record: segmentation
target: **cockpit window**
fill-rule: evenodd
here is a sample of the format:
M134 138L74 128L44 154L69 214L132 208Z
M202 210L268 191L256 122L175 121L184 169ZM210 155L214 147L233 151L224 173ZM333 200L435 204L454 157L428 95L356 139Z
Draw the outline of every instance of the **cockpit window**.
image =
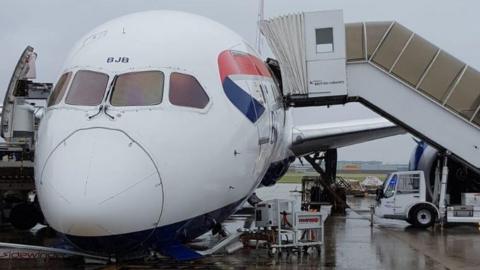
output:
M65 103L70 105L91 106L95 106L101 103L108 84L109 76L103 73L91 71L81 70L76 73L73 80L69 91L67 95Z
M54 90L52 92L48 101L48 107L55 105L59 103L63 97L66 89L71 78L72 73L70 72L69 72L62 75L55 86Z
M119 75L115 83L110 101L113 106L140 106L157 105L162 102L164 83L164 74L159 71L147 71L143 72L136 72Z
M185 74L173 72L170 77L170 83L169 98L171 103L175 105L188 107L199 108L205 108L209 101L209 97L208 96L200 84L193 76Z

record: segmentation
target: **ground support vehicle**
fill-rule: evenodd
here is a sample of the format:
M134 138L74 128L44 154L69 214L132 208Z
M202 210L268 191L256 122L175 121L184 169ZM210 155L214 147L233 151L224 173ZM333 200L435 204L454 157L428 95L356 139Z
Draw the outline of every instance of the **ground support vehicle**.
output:
M442 224L449 223L480 223L480 193L461 193L462 201L460 205L450 205L447 192L448 170L447 163L448 155L444 157L441 173L437 173L433 195L427 196L426 180L423 171L405 171L392 173L387 179L382 187L377 190L377 204L374 210L376 216L384 218L401 219L406 221L416 227L425 228L432 226L438 221Z

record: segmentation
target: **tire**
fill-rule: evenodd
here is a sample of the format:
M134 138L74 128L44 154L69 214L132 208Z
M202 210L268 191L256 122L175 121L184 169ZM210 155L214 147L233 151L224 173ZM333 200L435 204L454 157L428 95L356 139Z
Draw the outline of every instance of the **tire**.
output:
M419 228L427 228L433 226L437 218L435 209L432 206L428 205L420 205L415 207L409 212L411 212L409 216L409 223L411 223L414 227Z
M14 228L21 230L28 230L34 227L38 222L40 218L38 211L33 204L29 203L21 203L12 208L9 219Z
M405 221L408 223L413 226L414 226L414 222L410 217Z

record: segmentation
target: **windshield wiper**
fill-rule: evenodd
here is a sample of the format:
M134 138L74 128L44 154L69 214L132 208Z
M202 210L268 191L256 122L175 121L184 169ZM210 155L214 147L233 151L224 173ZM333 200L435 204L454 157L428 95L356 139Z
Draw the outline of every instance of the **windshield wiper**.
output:
M88 116L89 121L90 120L95 117L99 115L103 110L104 107L103 104L98 107L98 112L92 115Z
M104 114L108 116L112 121L113 119L114 121L115 117L111 115L107 112L109 106L107 105L106 104L103 108L103 110Z
M112 91L116 81L118 77L118 75L115 75L115 76L110 84L108 88L108 90L103 100L101 105L98 108L98 112L90 116L88 116L89 121L90 120L98 115L103 112L106 115L111 119L113 120L116 118L107 112L108 106L106 103L110 94Z

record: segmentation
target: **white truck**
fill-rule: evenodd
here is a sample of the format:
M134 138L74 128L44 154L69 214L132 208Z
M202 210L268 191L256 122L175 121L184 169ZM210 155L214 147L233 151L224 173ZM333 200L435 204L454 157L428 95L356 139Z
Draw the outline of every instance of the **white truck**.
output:
M439 192L437 199L431 199L427 200L427 193L425 177L423 171L408 171L392 173L384 183L382 187L377 190L377 204L374 211L376 216L384 218L400 219L405 220L412 225L416 227L425 228L432 226L437 221L444 223L480 223L480 193L462 193L462 205L448 205L448 196L446 192L448 169L444 167L441 181L438 188Z

